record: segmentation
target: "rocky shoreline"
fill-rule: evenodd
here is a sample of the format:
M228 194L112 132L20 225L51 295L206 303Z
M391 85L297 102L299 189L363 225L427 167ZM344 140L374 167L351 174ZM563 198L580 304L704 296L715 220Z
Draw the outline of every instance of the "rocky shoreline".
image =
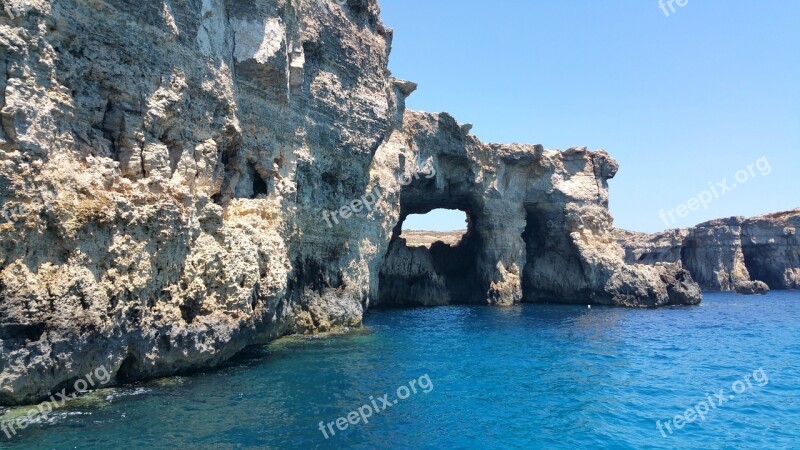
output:
M393 78L387 69L393 31L382 25L376 0L323 0L244 2L17 1L8 2L0 20L2 116L0 137L0 404L33 403L102 365L119 384L216 366L247 346L268 342L284 335L321 332L360 325L364 310L375 306L466 303L493 305L552 302L650 307L700 304L700 287L677 259L646 264L625 254L608 210L608 183L619 167L605 151L547 150L539 145L484 144L450 115L409 111L404 102L417 85ZM468 216L469 228L459 245L434 245L429 249L409 248L399 234L405 217L437 208L461 209ZM776 273L763 254L772 225L756 222L747 231L755 242L742 252L753 262L753 273ZM425 165L435 176L414 176Z
M736 217L710 221L692 228L671 230L651 235L623 230L617 230L617 239L626 250L626 261L630 264L680 263L691 273L694 280L698 282L704 291L733 291L744 294L763 294L771 289L782 290L800 289L800 239L797 235L797 230L800 225L800 209L750 218Z

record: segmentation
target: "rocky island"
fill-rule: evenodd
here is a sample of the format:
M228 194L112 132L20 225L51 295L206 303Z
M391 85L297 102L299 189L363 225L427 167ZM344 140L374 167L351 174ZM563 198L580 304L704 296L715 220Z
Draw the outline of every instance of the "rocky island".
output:
M32 403L103 364L118 384L215 366L246 347L290 334L321 332L360 325L366 308L383 306L552 302L640 307L699 304L702 287L764 290L752 277L776 288L796 288L799 273L794 218L760 218L730 226L728 221L654 237L616 231L608 207L608 183L620 167L606 152L578 148L556 151L537 145L485 144L452 116L407 110L404 102L417 85L393 78L387 68L393 32L382 24L376 0L158 1L5 0L0 25L0 204L0 404ZM439 208L464 210L470 227L458 245L408 246L400 236L405 217ZM724 276L704 264L726 264ZM779 263L770 258L775 249L786 255Z

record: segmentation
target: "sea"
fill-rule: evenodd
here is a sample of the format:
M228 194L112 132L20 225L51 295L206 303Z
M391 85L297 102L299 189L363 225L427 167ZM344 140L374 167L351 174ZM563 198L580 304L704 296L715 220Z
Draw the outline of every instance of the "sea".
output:
M765 296L743 296L727 293L707 293L701 306L654 309L634 309L557 305L519 305L511 307L459 306L368 311L362 328L336 334L284 338L268 345L249 348L219 369L88 393L9 436L0 432L0 448L51 449L342 449L584 449L795 449L800 448L800 292L773 292ZM10 409L0 420L8 421L29 411L31 407Z

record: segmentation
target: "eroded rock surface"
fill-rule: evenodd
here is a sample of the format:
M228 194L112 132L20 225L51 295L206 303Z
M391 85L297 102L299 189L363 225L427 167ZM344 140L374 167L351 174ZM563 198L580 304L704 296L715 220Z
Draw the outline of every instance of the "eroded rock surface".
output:
M771 289L800 289L800 237L797 232L800 227L800 208L792 211L767 215L749 219L744 222L742 233L742 247L744 255L745 263L753 279L759 280L767 284Z
M402 141L409 144L404 158L433 164L437 178L413 183L400 190L400 223L410 214L423 214L437 208L458 209L467 213L469 230L457 246L437 242L429 249L409 247L396 226L388 256L381 267L378 304L447 304L452 303L505 304L529 302L593 303L630 306L656 306L699 303L699 289L679 264L654 266L625 264L623 251L614 238L611 218L608 212L608 181L618 170L617 163L604 152L575 148L563 152L546 150L540 146L483 144L447 114L409 112L405 116ZM437 293L433 295L419 295L420 291Z
M309 333L360 325L364 309L375 304L517 303L522 301L587 302L632 306L654 306L699 303L698 287L678 264L626 265L608 213L607 183L618 167L606 153L574 148L562 153L535 146L482 144L449 115L406 112L404 101L417 85L390 77L387 68L392 32L382 25L375 0L228 1L4 0L0 20L0 277L0 404L34 402L97 367L105 366L120 383L217 365L248 345L262 343L290 333ZM396 238L403 217L438 207L461 208L472 220L467 237L458 248L404 249ZM415 169L426 163L437 170L435 176L414 178Z
M762 294L772 289L800 289L800 240L797 236L796 230L800 224L800 209L747 219L739 217L710 221L689 229L671 230L651 235L621 230L617 230L617 237L625 249L627 263L655 264L663 262L674 263L681 262L703 289L714 291L734 291L745 294Z

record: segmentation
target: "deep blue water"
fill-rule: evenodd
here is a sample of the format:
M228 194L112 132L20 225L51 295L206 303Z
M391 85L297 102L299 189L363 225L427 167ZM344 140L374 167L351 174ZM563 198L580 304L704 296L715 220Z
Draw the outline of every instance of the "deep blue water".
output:
M708 293L703 306L647 310L528 305L507 308L449 307L369 312L363 329L344 336L285 339L262 348L250 349L222 370L113 390L79 400L44 423L21 431L10 441L0 434L0 447L43 448L622 448L800 448L800 293L777 292L760 298ZM326 440L318 422L332 422L367 403L388 393L391 406L365 424L360 421ZM728 400L706 414L705 420L667 431L662 424L722 389ZM395 405L397 389L413 380L417 391ZM734 387L746 391L730 400ZM658 431L656 420L661 420L664 434Z

